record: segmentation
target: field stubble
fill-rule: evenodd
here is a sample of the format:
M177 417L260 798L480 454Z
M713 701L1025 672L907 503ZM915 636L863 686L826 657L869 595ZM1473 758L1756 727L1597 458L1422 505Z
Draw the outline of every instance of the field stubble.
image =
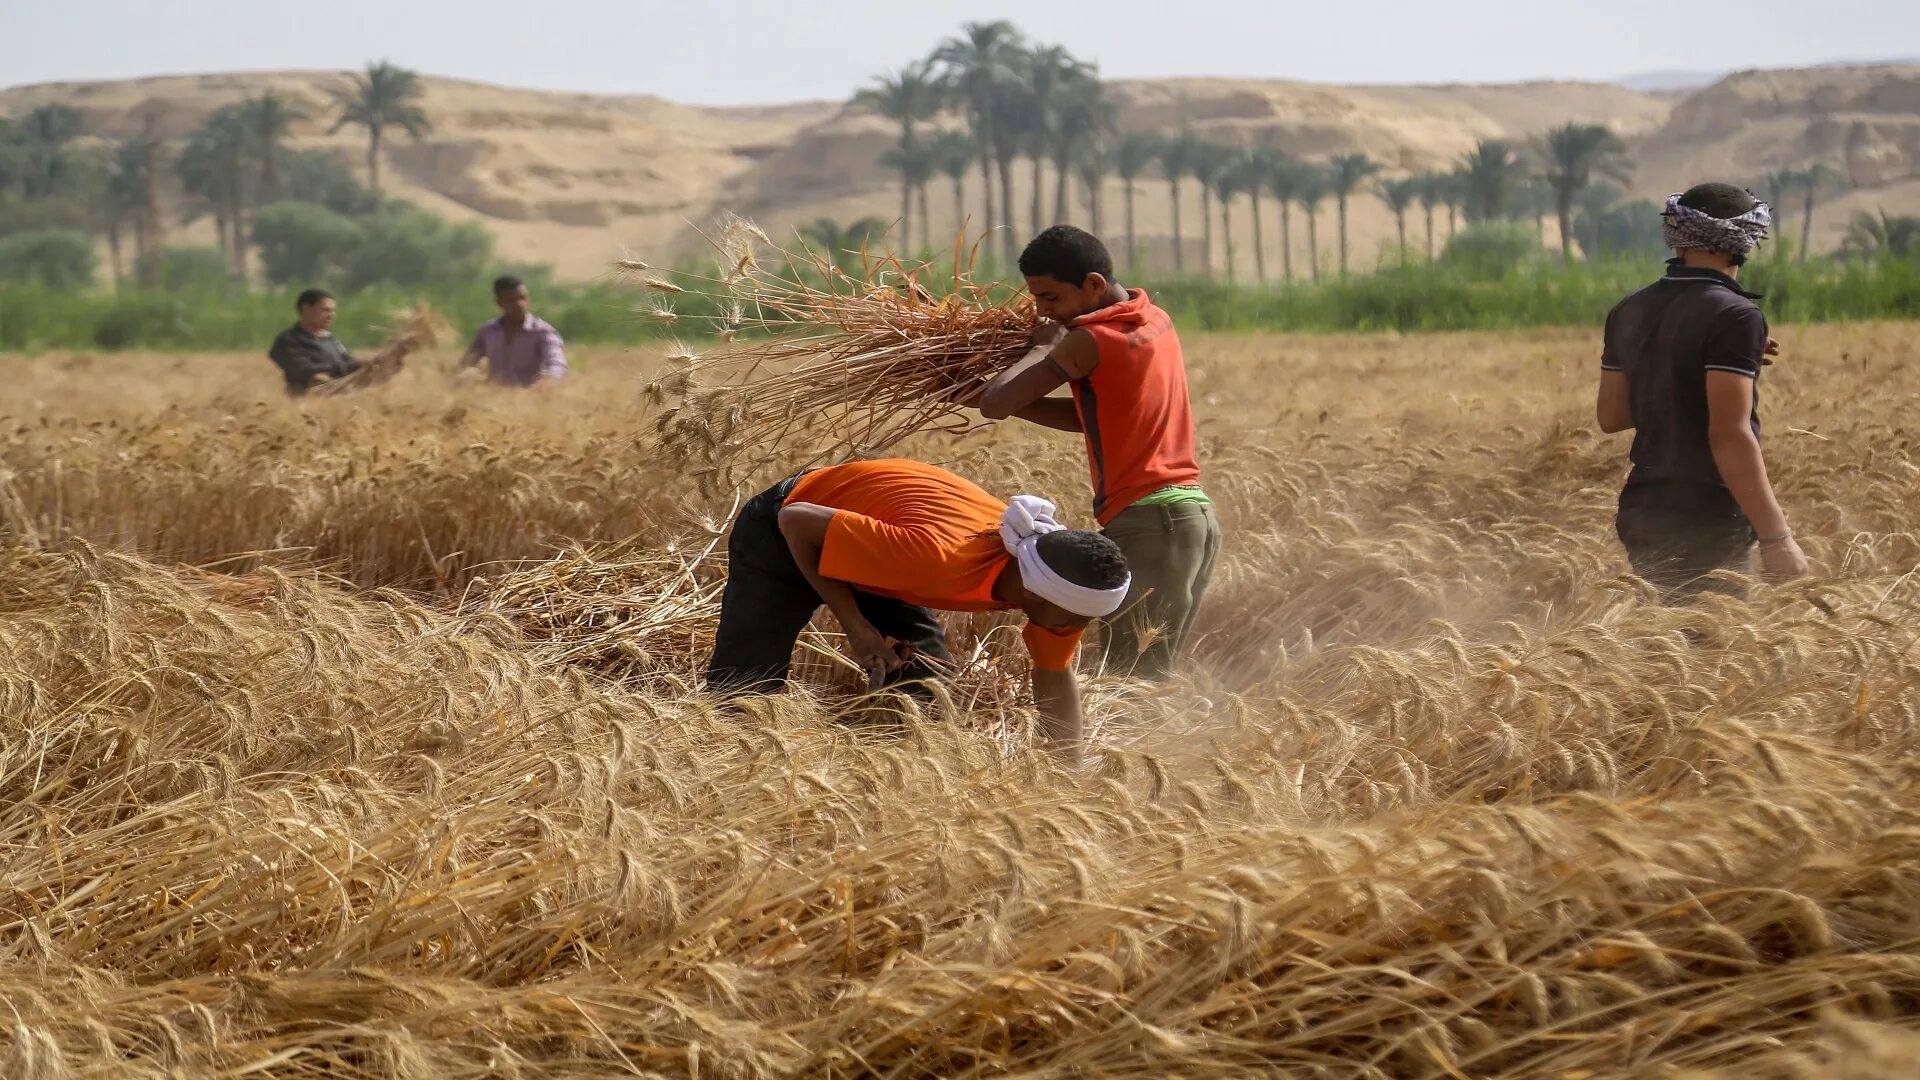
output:
M1320 1077L1889 1076L1910 1059L1920 998L1920 648L1920 472L1913 460L1914 326L1796 327L1762 388L1776 481L1820 574L1805 584L1666 611L1624 574L1609 523L1625 445L1591 431L1592 335L1196 338L1189 345L1208 481L1229 535L1186 679L1162 689L1098 679L1088 698L1100 759L1082 775L1020 751L1029 719L1003 618L967 617L950 624L968 664L942 719L909 712L898 732L865 730L824 626L807 641L801 692L726 718L692 691L714 608L715 540L730 507L649 458L648 355L601 352L552 392L497 395L415 366L381 391L295 405L279 398L264 358L11 358L0 458L0 880L0 1033L7 1076L1238 1076L1267 1067ZM1085 503L1084 458L1066 437L1006 428L908 445L987 484Z

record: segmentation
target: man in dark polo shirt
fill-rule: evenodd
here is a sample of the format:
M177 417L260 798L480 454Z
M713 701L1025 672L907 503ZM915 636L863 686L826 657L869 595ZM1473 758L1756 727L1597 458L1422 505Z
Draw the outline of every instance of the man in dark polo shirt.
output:
M1728 584L1707 578L1716 569L1745 570L1757 542L1764 577L1777 582L1806 574L1807 564L1770 484L1761 450L1757 383L1777 349L1753 295L1736 284L1740 268L1767 233L1771 210L1742 188L1709 182L1670 197L1663 213L1664 236L1675 253L1664 278L1624 299L1606 320L1596 418L1605 433L1633 429L1632 469L1619 499L1616 529L1635 572L1678 602L1708 591L1731 591Z
M289 395L304 395L321 376L338 379L356 370L360 366L346 348L330 331L336 313L336 300L328 293L319 289L308 289L300 294L295 303L299 321L276 337L269 351L269 358L282 370Z

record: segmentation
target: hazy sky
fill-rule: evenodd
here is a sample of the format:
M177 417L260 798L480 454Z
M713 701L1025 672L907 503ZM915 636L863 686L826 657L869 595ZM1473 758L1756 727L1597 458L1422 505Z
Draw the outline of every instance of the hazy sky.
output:
M1728 4L1663 0L1403 0L1393 3L1340 0L1308 4L1265 0L1147 0L1030 4L974 0L954 5L897 0L832 3L802 0L439 0L0 0L0 85L214 71L355 67L380 56L427 73L549 89L652 93L691 103L748 103L843 97L873 74L922 54L965 19L1009 18L1028 33L1098 62L1107 77L1221 75L1351 82L1499 81L1543 77L1603 79L1653 70L1713 70L1920 55L1920 0L1734 0Z

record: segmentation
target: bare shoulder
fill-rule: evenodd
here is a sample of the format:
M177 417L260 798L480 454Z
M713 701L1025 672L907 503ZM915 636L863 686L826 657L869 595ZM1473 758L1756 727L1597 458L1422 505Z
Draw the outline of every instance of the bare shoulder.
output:
M1094 335L1087 327L1076 327L1071 329L1050 354L1053 361L1071 378L1083 378L1091 373L1099 365L1099 345Z

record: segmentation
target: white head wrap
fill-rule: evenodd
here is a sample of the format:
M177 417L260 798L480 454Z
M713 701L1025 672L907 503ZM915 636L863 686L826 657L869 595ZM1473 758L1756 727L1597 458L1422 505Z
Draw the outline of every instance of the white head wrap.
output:
M1022 494L1013 497L1001 519L1000 534L1004 545L1019 565L1023 585L1031 592L1074 614L1094 618L1110 615L1124 603L1131 581L1130 576L1113 589L1101 590L1080 585L1065 579L1042 559L1038 551L1039 536L1065 529L1053 516L1056 506L1044 498Z
M1662 212L1663 238L1667 247L1678 250L1692 249L1732 255L1747 255L1767 238L1772 221L1771 209L1767 203L1758 201L1750 211L1733 218L1716 218L1705 212L1682 204L1683 193L1675 193L1669 197Z

